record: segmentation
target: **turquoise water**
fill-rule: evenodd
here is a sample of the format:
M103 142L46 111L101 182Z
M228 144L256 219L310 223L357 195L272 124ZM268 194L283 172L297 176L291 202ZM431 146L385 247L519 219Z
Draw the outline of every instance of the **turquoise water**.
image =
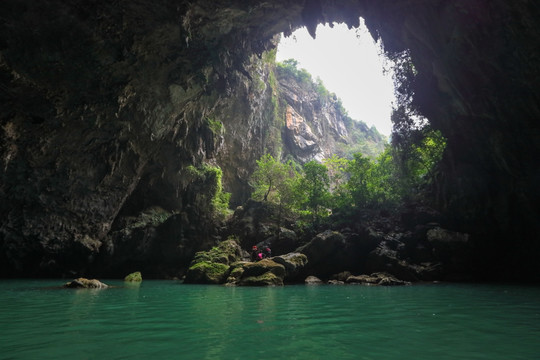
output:
M540 359L540 288L523 286L442 284L401 287L327 286L291 286L271 288L231 288L218 286L186 285L171 281L145 281L139 286L127 286L117 281L103 281L121 287L103 290L57 289L63 280L0 280L0 359L492 359Z

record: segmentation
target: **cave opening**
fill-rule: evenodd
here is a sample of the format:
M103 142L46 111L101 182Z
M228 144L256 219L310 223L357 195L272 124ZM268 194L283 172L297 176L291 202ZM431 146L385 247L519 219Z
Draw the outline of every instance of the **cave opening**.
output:
M176 201L198 191L185 185L191 180L185 169L206 161L219 164L223 158L231 171L223 176L246 185L247 166L254 157L252 144L260 143L264 115L273 110L256 101L233 103L233 97L244 100L245 94L272 95L259 80L250 85L246 75L251 55L261 55L274 48L273 36L282 32L289 34L304 25L313 36L319 24L338 22L358 29L361 15L372 33L383 40L386 52L395 53L408 49L417 74L414 85L415 103L421 112L448 140L444 166L438 174L436 198L452 229L472 234L479 261L476 267L493 279L499 273L507 277L537 277L540 271L537 259L539 248L538 133L538 71L539 7L530 2L367 1L342 2L315 0L296 2L165 2L158 4L136 1L130 4L98 2L92 7L81 1L46 6L23 0L2 2L0 78L2 111L1 121L3 170L0 232L5 250L24 248L26 242L54 255L59 242L64 252L76 238L93 257L96 243L109 241L111 225L118 214L130 216L149 205L188 211L201 219L196 202ZM3 270L38 269L32 257L11 259L6 251L0 255ZM213 134L204 122L221 119L226 132ZM213 117L218 110L231 116ZM81 264L90 258L80 255Z
M374 126L382 134L389 137L392 127L390 118L395 102L393 72L394 63L385 55L381 39L375 41L366 26L362 17L357 28L352 28L343 23L318 24L315 39L310 35L306 27L302 27L296 30L289 36L281 35L281 39L278 45L276 60L281 62L290 59L298 60L298 66L305 69L332 92L336 93L353 119L365 122L370 126Z

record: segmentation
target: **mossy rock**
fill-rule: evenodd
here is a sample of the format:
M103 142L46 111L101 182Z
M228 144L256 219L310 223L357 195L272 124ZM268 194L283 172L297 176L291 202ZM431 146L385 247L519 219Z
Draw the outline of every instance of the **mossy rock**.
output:
M283 277L280 277L269 271L258 276L251 276L242 278L238 284L242 286L280 286L284 285L283 281Z
M273 257L272 260L277 263L283 265L286 271L286 277L295 277L305 267L308 262L307 256L301 253L289 253L284 255Z
M246 263L243 265L244 271L244 277L250 277L254 276L257 277L267 272L270 272L283 279L285 275L285 267L282 265L277 263L270 259L264 259L258 262L250 263Z
M196 253L192 262L192 265L199 262L215 262L224 264L228 264L227 265L239 260L241 257L241 249L237 242L233 240L227 240L222 242L217 246L214 247L207 251L202 251Z
M208 251L197 252L187 272L185 280L186 283L219 284L224 283L231 269L229 265L234 263L241 259L242 251L239 245L233 238L222 242Z
M141 272L140 272L136 271L138 272L134 272L128 275L124 278L124 281L129 282L142 282L142 276Z
M246 263L239 262L234 264L231 267L230 276L238 279L241 278L244 272L245 271L243 265Z
M212 284L220 284L224 282L227 277L229 273L229 266L225 264L219 263L210 262L202 261L194 264L189 268L184 282L187 283Z

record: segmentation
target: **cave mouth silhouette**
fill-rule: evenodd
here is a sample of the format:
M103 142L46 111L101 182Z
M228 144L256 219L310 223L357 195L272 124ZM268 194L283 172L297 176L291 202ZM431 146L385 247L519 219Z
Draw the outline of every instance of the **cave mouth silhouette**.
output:
M57 242L69 264L84 264L107 235L113 221L131 195L155 192L161 199L175 201L177 193L185 198L179 207L198 206L193 195L199 189L182 188L185 167L201 164L207 155L215 156L214 148L204 148L203 123L205 112L233 90L250 57L272 49L274 36L282 32L288 35L303 25L314 36L318 24L337 22L356 29L362 16L370 32L383 40L385 51L396 53L408 49L418 74L413 85L415 103L433 127L447 137L447 148L434 197L453 229L472 234L478 262L475 267L490 277L540 279L540 221L540 204L538 156L540 152L538 92L539 71L540 7L535 1L380 1L362 0L350 1L308 0L296 2L240 1L215 2L207 0L150 2L138 0L123 2L73 0L69 2L21 0L0 1L4 21L0 22L0 89L3 169L0 193L0 233L4 248L26 246L27 250L8 267L6 255L0 253L0 269L3 273L28 266L37 274L43 249L51 256L40 263L55 261ZM244 158L239 157L237 164L242 168Z

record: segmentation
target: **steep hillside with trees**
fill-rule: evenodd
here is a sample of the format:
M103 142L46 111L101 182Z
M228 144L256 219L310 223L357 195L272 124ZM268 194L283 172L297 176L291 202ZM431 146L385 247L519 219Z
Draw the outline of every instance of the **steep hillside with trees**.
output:
M282 133L284 145L284 157L290 156L301 163L313 160L320 162L335 155L343 157L351 157L354 152L360 152L372 158L383 152L387 139L373 127L369 128L363 121L353 120L348 114L337 95L329 92L318 77L315 81L305 69L299 69L297 61L292 58L276 65L276 73L278 84L280 107L280 115L285 117L285 126Z

